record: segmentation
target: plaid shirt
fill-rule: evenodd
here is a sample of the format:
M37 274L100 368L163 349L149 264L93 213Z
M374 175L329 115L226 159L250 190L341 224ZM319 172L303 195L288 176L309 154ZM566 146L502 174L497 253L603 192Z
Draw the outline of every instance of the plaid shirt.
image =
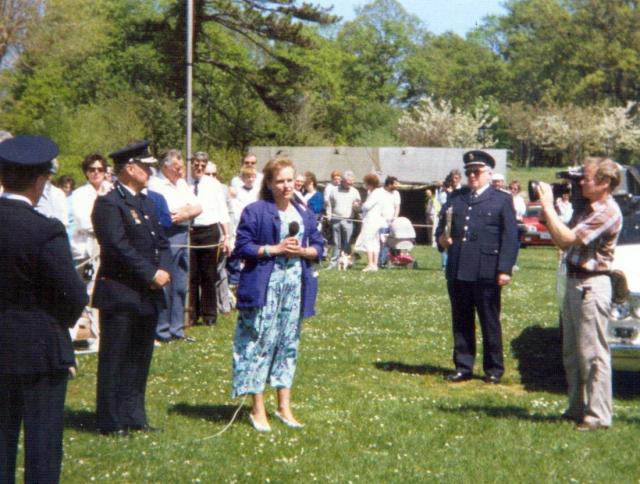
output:
M581 243L568 248L566 260L571 265L585 271L607 271L611 270L615 247L622 225L622 216L618 204L610 195L605 201L592 203L587 208L577 219L576 224L572 230Z

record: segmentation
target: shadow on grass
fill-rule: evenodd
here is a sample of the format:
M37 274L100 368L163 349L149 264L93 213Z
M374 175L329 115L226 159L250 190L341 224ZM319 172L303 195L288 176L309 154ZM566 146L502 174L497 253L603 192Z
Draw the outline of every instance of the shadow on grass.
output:
M559 422L563 421L559 415L546 415L530 414L526 408L508 405L508 406L471 405L464 405L453 407L439 405L438 409L444 412L453 413L461 413L482 414L489 417L498 418L515 418L537 422Z
M96 421L96 416L95 412L86 410L76 410L65 408L64 424L65 428L78 430L83 432L96 433L98 432Z
M553 415L531 414L526 407L509 406L472 405L464 405L453 407L439 405L438 409L444 412L451 413L459 413L482 414L488 417L497 418L515 418L535 422L544 422L557 423L566 421L559 414ZM640 418L636 417L618 416L614 414L614 426L616 421L634 424L640 424Z
M519 336L512 340L511 346L514 357L518 362L518 370L520 374L522 384L527 391L545 391L555 393L566 393L566 381L562 362L561 343L561 332L559 327L546 328L539 326L532 326L524 329Z
M391 372L396 371L401 373L425 375L427 374L436 375L444 375L451 372L451 368L445 368L426 364L420 365L412 365L394 361L388 361L384 362L377 362L373 365L379 370Z
M178 414L193 418L202 418L214 422L230 421L239 406L235 405L194 405L183 403L179 403L169 408L169 414ZM241 410L241 414L248 410L244 409Z
M612 381L613 387L613 392L615 397L624 400L630 400L638 398L640 395L640 373L634 372L614 372Z

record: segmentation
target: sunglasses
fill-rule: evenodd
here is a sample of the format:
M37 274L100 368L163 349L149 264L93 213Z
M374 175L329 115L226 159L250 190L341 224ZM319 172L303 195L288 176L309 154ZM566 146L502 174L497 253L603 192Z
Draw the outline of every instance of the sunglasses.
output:
M478 169L468 169L464 172L467 177L468 177L472 175L476 176L476 177L485 172L485 170L480 168L476 168Z
M99 172L100 173L105 172L105 169L101 167L89 167L87 170L87 172L91 172L91 173L95 172Z

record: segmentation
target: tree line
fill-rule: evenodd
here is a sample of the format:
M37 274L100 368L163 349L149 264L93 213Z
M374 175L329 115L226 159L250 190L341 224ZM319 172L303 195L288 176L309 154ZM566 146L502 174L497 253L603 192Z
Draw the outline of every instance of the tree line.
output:
M488 17L464 38L452 33L434 34L416 17L406 12L398 0L372 0L357 9L354 20L343 22L329 10L306 2L285 0L194 0L194 147L215 152L220 160L235 160L238 151L250 145L336 145L495 146L512 149L511 161L528 165L570 164L586 152L602 152L623 160L633 159L638 149L638 100L640 96L640 16L636 0L506 0L504 15ZM42 133L54 138L67 156L109 150L136 139L151 139L154 150L183 145L184 126L186 1L175 0L0 0L0 128L17 133Z

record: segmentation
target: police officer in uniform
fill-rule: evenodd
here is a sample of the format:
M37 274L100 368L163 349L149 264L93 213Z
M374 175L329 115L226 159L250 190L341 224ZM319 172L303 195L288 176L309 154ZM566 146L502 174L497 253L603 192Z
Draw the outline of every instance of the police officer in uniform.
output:
M36 136L19 136L0 142L0 177L5 190L0 200L0 347L0 483L14 483L20 426L24 424L25 483L59 483L62 456L63 414L69 369L75 365L74 352L68 329L76 322L88 300L85 287L74 269L69 244L63 224L56 219L45 217L34 210L49 176L53 160L58 153L58 147L47 138Z
M451 303L454 344L453 358L456 372L446 377L449 382L462 382L472 378L476 351L475 330L475 313L479 317L482 334L484 355L483 366L486 383L499 383L504 371L502 340L500 320L501 288L511 281L511 273L517 257L518 247L518 231L511 195L490 186L491 174L496 161L486 152L476 150L465 153L463 157L468 185L452 193L441 211L436 234L440 250L448 250L448 259L446 270L447 285Z
M145 410L145 391L153 349L155 327L159 310L165 307L163 287L169 283L170 252L168 242L157 219L155 207L143 192L147 185L150 173L150 165L157 160L149 155L147 141L127 146L109 155L113 159L117 180L112 191L96 200L92 215L92 223L100 247L101 263L96 282L93 299L94 304L100 311L100 329L101 339L98 359L97 420L99 431L104 434L126 435L130 430L149 431L159 430L148 425Z

